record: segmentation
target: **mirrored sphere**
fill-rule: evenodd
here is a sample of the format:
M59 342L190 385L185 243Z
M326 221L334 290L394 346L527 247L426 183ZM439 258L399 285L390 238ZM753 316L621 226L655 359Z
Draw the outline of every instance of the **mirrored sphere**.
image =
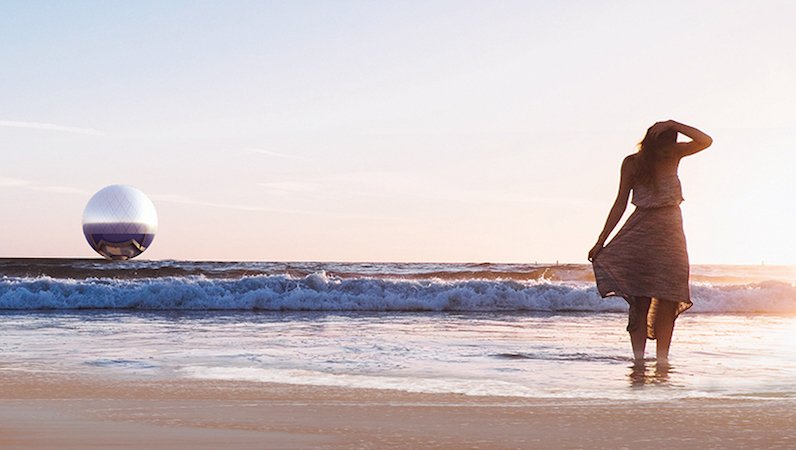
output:
M133 187L125 185L111 185L100 190L90 199L83 213L83 232L88 242L96 252L108 259L121 260L129 259L137 256L144 252L151 244L157 230L157 214L153 203L143 192Z

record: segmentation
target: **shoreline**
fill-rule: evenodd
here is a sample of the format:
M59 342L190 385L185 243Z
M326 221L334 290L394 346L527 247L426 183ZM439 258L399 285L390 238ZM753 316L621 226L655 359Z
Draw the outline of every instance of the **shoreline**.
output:
M688 399L657 402L466 396L458 394L422 394L399 391L232 381L184 379L128 379L54 373L19 372L0 369L0 446L19 448L84 448L88 447L143 448L530 448L571 447L610 448L634 445L687 448L721 447L792 447L796 445L796 401L749 399Z

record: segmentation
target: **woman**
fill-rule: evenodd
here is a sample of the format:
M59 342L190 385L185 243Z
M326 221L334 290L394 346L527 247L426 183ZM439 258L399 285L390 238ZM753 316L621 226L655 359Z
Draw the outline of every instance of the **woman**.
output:
M677 171L680 159L708 148L712 143L711 137L695 128L671 120L657 123L649 128L636 153L626 157L622 163L619 192L596 244L589 252L589 259L593 264L598 290L602 297L622 296L630 305L628 325L635 361L643 363L646 339L657 339L657 364L667 364L674 323L678 315L692 306L689 289L689 264L679 205L683 199ZM603 245L626 211L629 194L632 190L636 209L608 245ZM677 143L678 132L690 138L690 142Z

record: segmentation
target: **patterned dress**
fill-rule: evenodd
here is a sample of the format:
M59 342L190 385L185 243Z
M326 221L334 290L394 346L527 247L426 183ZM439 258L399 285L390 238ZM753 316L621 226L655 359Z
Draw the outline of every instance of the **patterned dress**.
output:
M632 203L637 207L617 234L592 261L599 293L602 297L621 296L634 308L634 297L648 297L652 299L647 319L647 337L655 340L654 325L657 311L662 302L676 302L676 317L692 306L689 287L689 263L679 204L683 201L680 181L676 173L659 178L655 184L633 186ZM628 331L637 325L630 322Z

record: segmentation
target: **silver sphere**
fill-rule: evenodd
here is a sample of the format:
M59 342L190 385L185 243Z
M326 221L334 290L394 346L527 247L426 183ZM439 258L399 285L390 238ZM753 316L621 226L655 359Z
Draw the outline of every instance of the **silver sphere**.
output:
M111 185L100 190L90 199L83 213L83 232L89 244L98 253L107 259L122 260L133 258L141 254L151 245L157 230L157 213L151 200L141 191L133 187L125 185Z

